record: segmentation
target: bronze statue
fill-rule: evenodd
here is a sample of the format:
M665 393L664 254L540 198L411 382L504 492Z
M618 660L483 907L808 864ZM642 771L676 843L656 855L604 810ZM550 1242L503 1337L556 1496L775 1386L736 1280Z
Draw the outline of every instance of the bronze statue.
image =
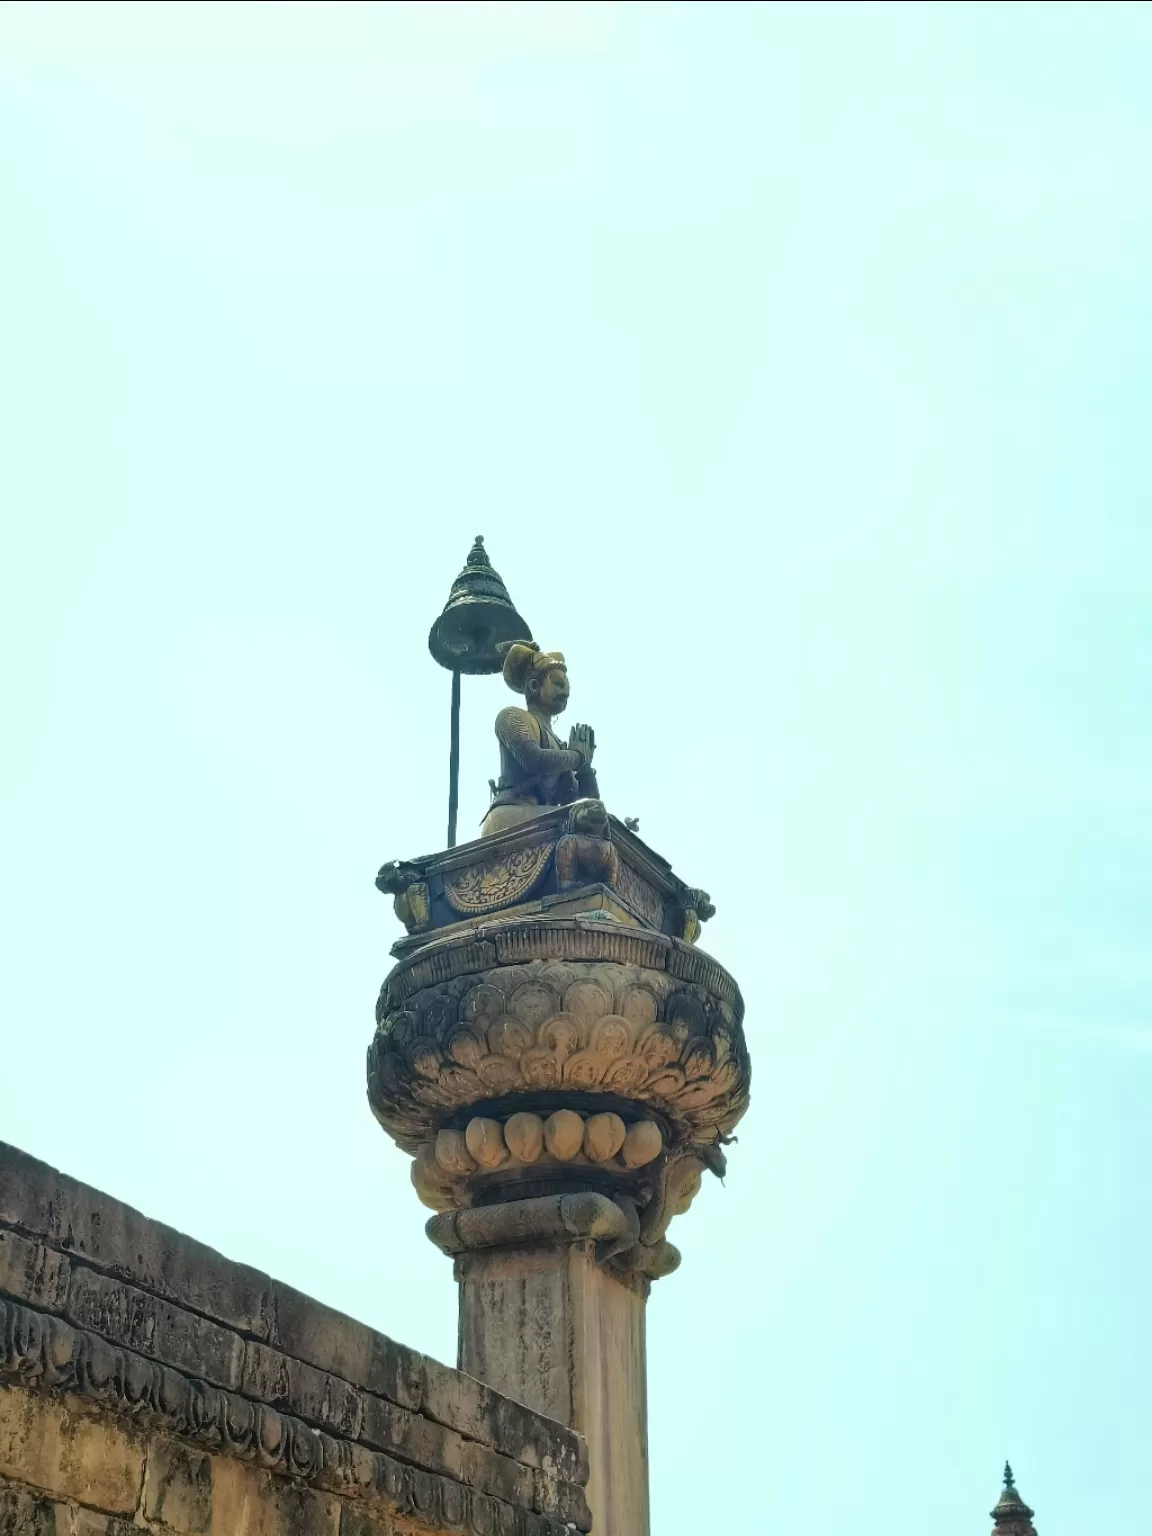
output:
M526 708L507 707L498 714L495 729L500 745L500 780L492 785L493 799L482 825L482 835L493 835L534 816L548 808L599 795L592 765L595 743L592 728L582 725L573 726L566 746L553 732L550 722L567 707L569 692L568 673L562 653L542 652L536 643L515 641L503 645L503 675L507 685L524 695Z

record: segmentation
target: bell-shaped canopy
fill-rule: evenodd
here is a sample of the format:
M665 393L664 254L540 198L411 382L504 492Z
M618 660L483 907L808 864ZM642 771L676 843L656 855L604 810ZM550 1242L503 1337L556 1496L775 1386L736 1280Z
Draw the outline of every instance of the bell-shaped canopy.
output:
M494 673L501 669L502 656L498 648L503 642L532 639L531 631L512 603L504 583L489 561L482 536L478 535L464 567L455 580L444 609L433 625L429 637L429 648L435 660L446 668L470 674Z

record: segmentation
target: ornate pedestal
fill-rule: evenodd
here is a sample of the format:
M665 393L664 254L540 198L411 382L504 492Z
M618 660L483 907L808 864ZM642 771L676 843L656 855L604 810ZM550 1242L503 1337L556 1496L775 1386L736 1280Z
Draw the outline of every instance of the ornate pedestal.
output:
M704 893L686 885L628 829L588 801L550 811L482 841L380 872L409 930L380 997L377 1032L368 1059L369 1098L379 1122L413 1158L413 1181L421 1199L435 1210L428 1234L454 1261L460 1288L460 1368L581 1431L589 1441L591 1502L597 1536L638 1536L648 1528L644 1313L650 1281L675 1269L680 1257L665 1235L673 1216L687 1208L707 1170L724 1171L723 1142L748 1105L749 1069L739 991L729 974L690 942L712 909Z

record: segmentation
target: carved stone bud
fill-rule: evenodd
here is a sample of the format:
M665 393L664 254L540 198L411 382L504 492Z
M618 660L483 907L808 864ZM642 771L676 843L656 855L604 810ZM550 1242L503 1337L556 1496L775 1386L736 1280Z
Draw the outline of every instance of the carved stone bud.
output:
M476 1162L468 1150L464 1133L458 1130L442 1129L437 1134L435 1145L436 1160L443 1169L454 1175L465 1175L475 1171Z
M601 1113L590 1116L584 1127L583 1149L587 1157L593 1162L602 1163L614 1158L625 1142L626 1128L622 1119L616 1113Z
M678 1215L685 1214L700 1189L702 1181L703 1166L696 1158L687 1158L682 1163L672 1179L669 1194L672 1213Z
M490 1169L499 1168L508 1158L508 1150L504 1142L503 1129L498 1121L484 1117L476 1117L469 1122L465 1132L466 1148L481 1166Z
M535 1163L542 1154L544 1142L544 1123L541 1116L527 1112L518 1112L510 1117L504 1126L504 1139L514 1159L523 1163Z
M424 1205L435 1211L440 1212L453 1208L455 1201L447 1176L438 1163L432 1147L426 1144L419 1152L412 1163L411 1180L419 1198Z
M628 1127L621 1149L621 1159L627 1168L636 1168L646 1165L659 1156L663 1148L663 1138L659 1127L652 1121L639 1121Z
M550 1115L544 1125L544 1138L546 1147L551 1155L561 1161L569 1161L577 1156L583 1146L584 1124L579 1114L569 1109L560 1109Z

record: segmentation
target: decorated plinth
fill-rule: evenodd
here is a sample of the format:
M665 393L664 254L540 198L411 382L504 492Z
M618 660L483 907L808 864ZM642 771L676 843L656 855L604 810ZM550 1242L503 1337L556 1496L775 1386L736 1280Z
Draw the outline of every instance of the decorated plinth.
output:
M376 1036L369 1054L369 1097L377 1119L414 1160L413 1181L422 1200L442 1215L428 1226L434 1241L451 1251L460 1228L452 1214L498 1203L586 1192L616 1203L603 1251L619 1271L655 1276L674 1268L679 1256L664 1237L670 1221L697 1193L704 1169L723 1170L722 1143L747 1106L749 1070L738 987L726 971L681 935L694 936L708 898L685 884L621 822L605 817L595 838L576 831L597 801L550 811L502 834L382 872L408 919L410 934L395 946L401 958L381 990Z

